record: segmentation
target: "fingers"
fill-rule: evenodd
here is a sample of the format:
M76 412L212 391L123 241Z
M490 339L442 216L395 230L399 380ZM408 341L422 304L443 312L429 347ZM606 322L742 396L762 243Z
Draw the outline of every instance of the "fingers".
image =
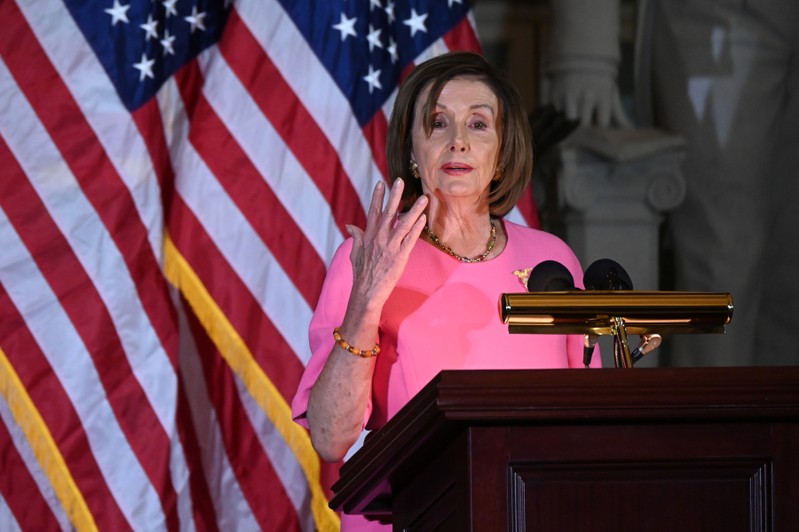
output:
M409 210L398 219L397 216L400 206L404 189L404 181L398 177L391 186L385 206L381 207L385 194L385 185L382 181L377 183L374 190L367 219L367 224L364 231L348 226L347 231L354 238L354 243L351 257L356 258L363 248L375 245L392 247L396 251L398 247L403 247L417 239L426 222L424 212L428 203L428 198L420 195Z
M418 239L427 222L426 214L424 212L428 203L428 198L424 195L419 197L409 211L404 214L397 225L395 234L399 240L399 244L403 252L409 251Z
M565 101L565 112L567 117L571 120L580 120L582 125L582 118L579 111L578 106L578 99L576 95L571 97L567 97Z
M596 121L597 125L603 128L609 127L611 123L611 105L609 101L603 99L597 102L596 107Z
M374 234L379 224L385 192L385 183L381 180L376 184L374 188L370 205L367 215L367 220L365 232L369 237Z
M391 186L385 206L381 208L385 193L385 184L379 182L375 187L367 220L367 225L364 231L348 225L347 231L353 239L353 246L350 257L353 267L353 298L361 303L367 301L378 306L382 305L390 294L403 272L413 246L418 239L426 222L424 211L428 201L427 197L420 197L407 213L398 219L397 214L401 201L404 184L399 178Z
M397 214L404 189L404 181L400 178L396 178L393 183L389 195L384 211L385 214L393 216Z
M347 224L346 227L347 232L353 239L353 246L351 250L350 257L351 261L355 264L360 254L363 244L363 238L364 234L363 230L352 225Z
M403 221L405 220L412 219L414 221L422 214L427 207L428 201L428 196L423 195L418 197L410 209L405 213L403 217Z
M615 120L621 127L626 128L631 128L634 126L629 118L628 118L621 102L620 96L617 91L615 95L613 102L613 113Z
M377 231L384 231L389 229L393 226L400 204L404 187L404 182L398 177L393 183L389 191L388 199L383 207L386 185L382 180L376 184L374 189L367 219L366 233L368 238L374 236Z
M593 121L595 110L597 110L597 102L594 93L590 91L586 91L581 95L580 102L580 121L583 126L590 126Z
M421 213L415 220L403 239L402 244L402 250L407 255L413 247L420 236L427 222L426 213Z

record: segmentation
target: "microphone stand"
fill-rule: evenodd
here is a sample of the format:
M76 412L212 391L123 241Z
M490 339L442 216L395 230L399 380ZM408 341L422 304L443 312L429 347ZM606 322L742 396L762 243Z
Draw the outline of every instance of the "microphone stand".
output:
M616 367L627 368L632 368L634 365L629 346L627 332L624 318L620 317L613 317L613 323L611 327L611 332L614 336L614 362Z

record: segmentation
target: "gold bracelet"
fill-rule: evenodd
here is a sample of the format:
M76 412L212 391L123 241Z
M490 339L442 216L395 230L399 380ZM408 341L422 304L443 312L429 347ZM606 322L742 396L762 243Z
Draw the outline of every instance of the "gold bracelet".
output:
M333 330L333 336L338 346L354 355L364 358L370 358L375 356L380 353L380 348L377 343L370 351L365 351L351 345L342 338L339 326Z

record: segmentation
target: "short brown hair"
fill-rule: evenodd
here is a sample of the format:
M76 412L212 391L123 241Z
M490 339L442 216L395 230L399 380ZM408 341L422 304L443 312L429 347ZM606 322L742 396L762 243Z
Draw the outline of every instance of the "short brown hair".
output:
M495 216L504 216L513 208L527 185L532 175L533 155L530 125L520 96L514 86L497 72L482 56L471 52L451 52L433 58L418 65L401 85L393 108L388 129L387 148L388 171L391 179L399 177L405 181L402 210L407 210L422 193L421 183L411 175L409 167L412 149L412 135L415 107L420 94L429 86L430 90L423 112L424 122L423 126L428 135L432 130L433 111L440 93L446 83L455 78L475 79L486 83L496 96L500 106L497 119L500 141L498 159L502 176L499 180L491 182L489 194L490 213Z

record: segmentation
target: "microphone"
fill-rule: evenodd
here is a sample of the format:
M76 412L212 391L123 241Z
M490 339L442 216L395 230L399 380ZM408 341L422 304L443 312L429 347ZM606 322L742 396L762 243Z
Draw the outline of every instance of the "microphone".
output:
M631 358L634 365L637 362L647 354L658 348L661 344L662 338L659 334L653 333L649 334L641 335L641 341L639 344L631 354Z
M552 260L545 260L534 267L529 274L527 284L527 288L529 292L566 291L575 289L573 276L567 268L559 262Z
M598 336L593 334L584 334L584 348L583 359L584 367L589 368L593 356L594 348L598 340Z
M627 272L621 265L609 258L603 258L592 263L586 270L584 274L584 285L587 290L632 290L633 284ZM618 337L614 342L614 355L618 368L620 359L619 351L620 347ZM587 346L584 351L584 360L590 362L592 351L589 353ZM638 358L643 357L645 353L638 351Z
M619 264L611 259L605 258L593 262L586 270L584 276L584 284L587 290L633 290L633 284L626 270Z
M532 269L528 277L527 288L529 292L566 291L575 290L574 279L570 271L562 264L553 260L547 260L540 263ZM583 361L585 367L589 367L592 357L595 345L598 339L597 335L586 334L584 337L584 352Z

